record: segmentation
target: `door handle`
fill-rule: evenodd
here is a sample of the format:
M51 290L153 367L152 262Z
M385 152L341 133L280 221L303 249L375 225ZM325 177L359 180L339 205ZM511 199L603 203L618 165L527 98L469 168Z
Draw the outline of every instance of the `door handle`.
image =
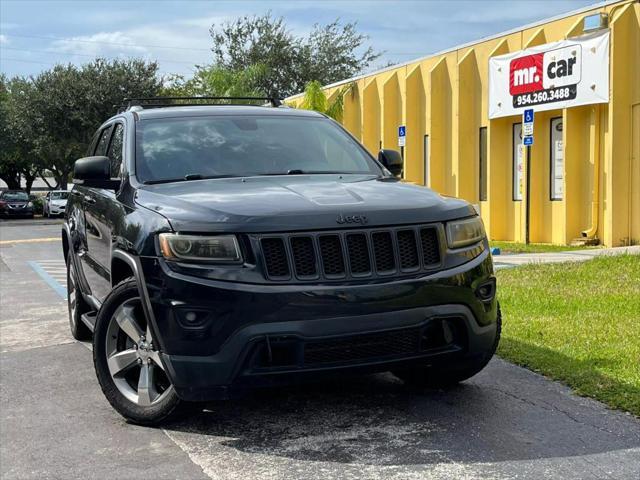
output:
M86 195L84 197L84 202L88 204L94 204L96 203L96 199L90 196Z

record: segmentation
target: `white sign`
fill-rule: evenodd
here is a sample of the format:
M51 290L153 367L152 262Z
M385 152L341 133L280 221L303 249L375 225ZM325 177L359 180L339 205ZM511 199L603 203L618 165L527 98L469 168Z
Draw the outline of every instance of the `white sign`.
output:
M551 120L551 144L552 148L551 153L551 200L562 200L564 195L564 162L563 139L563 125L562 118L556 118Z
M609 51L610 33L608 29L591 34L534 47L529 49L489 58L489 119L520 114L526 108L536 106L536 111L542 111L598 103L607 103L609 99Z
M406 126L402 125L398 127L398 146L403 147L405 146L406 142Z
M523 185L524 161L523 163L525 148L523 145L522 128L522 124L513 124L512 150L512 200L517 201L522 200L523 192Z

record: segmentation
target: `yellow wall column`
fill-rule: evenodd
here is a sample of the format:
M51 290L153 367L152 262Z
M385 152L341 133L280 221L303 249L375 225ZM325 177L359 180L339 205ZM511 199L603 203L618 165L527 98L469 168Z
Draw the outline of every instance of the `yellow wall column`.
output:
M639 88L638 65L640 58L638 43L638 12L634 10L634 4L628 4L614 13L611 23L611 46L610 71L611 93L608 123L609 140L607 147L605 163L605 179L607 195L604 218L604 242L608 245L622 245L630 242L630 220L631 132L631 115L632 93Z
M398 143L398 127L402 122L402 108L400 86L398 73L394 72L383 84L382 109L382 148L389 149L399 150Z
M406 122L407 132L405 152L405 180L420 184L424 183L424 157L423 153L425 124L425 117L426 101L422 75L422 70L419 63L407 74L406 81Z
M376 156L379 149L380 135L380 123L381 105L379 91L378 93L377 79L374 77L366 83L364 87L362 107L362 139L364 145L372 155Z
M457 161L457 169L455 173L457 180L457 190L456 195L472 203L477 203L479 198L479 129L481 122L480 116L482 95L475 51L472 47L458 62L458 76L457 89L458 107L455 143L455 148L453 156Z
M442 58L429 72L430 78L430 112L428 129L430 133L430 166L429 179L431 188L441 193L447 193L447 173L452 169L449 161L451 154L451 131L449 127L451 123L451 99L452 95L449 74L446 59Z

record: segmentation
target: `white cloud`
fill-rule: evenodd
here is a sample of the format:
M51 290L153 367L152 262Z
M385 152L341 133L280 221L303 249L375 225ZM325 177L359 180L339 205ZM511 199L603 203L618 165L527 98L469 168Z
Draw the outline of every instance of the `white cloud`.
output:
M186 26L193 27L204 28L207 32L212 24L218 24L235 19L238 15L227 14L229 15L222 15L201 17L184 19L179 21L178 24Z
M157 60L160 65L160 71L164 73L172 72L188 75L193 72L194 64L204 64L210 62L210 39L206 29L188 28L169 23L161 26L150 25L137 27L125 31L101 32L93 35L72 37L51 42L48 48L54 51L70 55L72 59L82 62L91 56L95 57L116 58L142 58L152 61ZM73 54L79 55L74 59Z
M146 48L138 45L136 41L131 36L119 31L113 32L102 32L87 36L81 36L71 37L66 39L56 40L51 43L51 48L64 53L74 53L84 55L107 55L115 53L144 54L148 52Z
M9 40L6 35L2 34L0 34L0 45L5 45L9 43Z

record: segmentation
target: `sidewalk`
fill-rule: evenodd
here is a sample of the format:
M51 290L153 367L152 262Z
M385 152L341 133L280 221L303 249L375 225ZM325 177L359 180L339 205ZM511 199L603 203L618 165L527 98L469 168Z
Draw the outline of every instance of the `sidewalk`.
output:
M506 268L510 268L526 264L535 263L550 263L573 262L585 261L601 255L612 255L629 254L640 255L640 246L632 246L628 247L621 247L594 249L577 250L564 252L542 253L510 254L493 255L494 266L496 270Z

